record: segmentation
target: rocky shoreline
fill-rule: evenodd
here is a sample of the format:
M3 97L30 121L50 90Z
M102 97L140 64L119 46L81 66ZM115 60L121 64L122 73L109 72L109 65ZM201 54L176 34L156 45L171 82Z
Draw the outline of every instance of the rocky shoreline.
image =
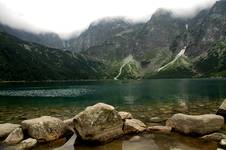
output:
M216 114L192 115L188 115L180 113L179 114L175 114L165 122L165 126L149 126L139 120L134 118L132 114L128 112L119 112L111 105L100 103L88 107L71 119L63 120L49 116L44 116L37 118L22 121L21 124L14 124L8 123L0 124L0 148L12 150L17 150L30 149L42 143L52 142L64 137L72 137L61 147L57 148L57 150L62 150L69 145L74 145L75 142L82 142L88 144L104 144L129 134L136 135L140 133L146 133L169 134L177 132L185 136L194 136L206 141L214 141L219 143L219 147L224 148L226 147L226 135L221 131L224 124L224 118L226 115L226 99L219 108ZM130 140L137 140L140 136L135 136ZM158 118L153 118L154 120L158 120Z

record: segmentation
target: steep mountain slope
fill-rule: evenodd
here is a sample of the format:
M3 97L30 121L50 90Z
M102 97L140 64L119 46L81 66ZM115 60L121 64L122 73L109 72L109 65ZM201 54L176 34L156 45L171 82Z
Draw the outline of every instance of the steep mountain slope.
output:
M186 27L186 20L176 17L174 17L172 12L168 10L160 9L153 14L151 18L145 25L141 30L137 36L136 53L139 57L143 58L144 57L146 52L148 52L152 51L156 49L163 49L168 50L170 46L170 45L175 38L183 32L185 31Z
M87 79L94 79L103 78L101 71L106 67L99 61L90 58L80 54L74 54L68 51L64 51L56 49L50 48L27 42L22 41L5 33L0 32L0 80L60 80L64 80Z
M57 34L53 33L41 33L39 34L33 33L26 31L13 28L6 25L4 25L0 23L0 31L3 32L7 33L16 37L22 40L39 44L49 47L55 48L62 49L65 47L64 42Z
M214 76L215 77L226 77L226 38L224 39L219 41L212 45L210 49L204 54L199 56L197 60L194 62L196 69L199 73L200 71L201 76L208 77Z
M188 77L192 77L192 75L194 75L193 67L191 62L188 57L184 54L186 50L186 47L185 47L177 54L173 60L161 67L155 72L153 72L150 74L146 74L145 77L146 78L150 77L155 78L169 78Z
M133 25L126 20L121 18L106 18L95 22L91 23L91 25L83 32L77 37L71 39L67 42L69 43L72 50L75 51L83 51L89 49L90 47L100 45L117 34L123 31L129 30L132 26Z
M190 56L197 56L204 52L208 51L208 50L214 42L224 39L226 35L226 0L220 0L215 3L210 9L207 9L202 11L196 16L189 21L189 33L188 38L184 38L182 33L180 37L177 37L177 41L174 41L172 48L172 50L180 49L185 43L189 43L187 53Z
M108 60L117 59L117 58L122 59L126 57L131 54L137 59L142 60L146 58L148 59L148 56L152 55L151 53L155 54L157 49L169 50L170 45L174 38L176 37L186 29L186 20L174 17L171 11L159 9L151 18L147 23L142 23L124 26L121 30L117 30L116 34L106 34L105 29L107 25L109 30L112 30L110 24L118 24L118 19L117 21L113 20L109 23L105 23L105 28L102 27L102 23L100 24L96 24L95 28L91 28L95 34L93 34L93 41L92 38L87 39L82 36L83 34L78 38L83 42L83 49L89 54L93 56ZM85 31L84 33L85 35L88 31L91 35L91 29ZM95 44L97 39L102 39L97 44ZM102 34L109 37L102 38ZM95 43L90 45L89 43ZM120 20L124 23L125 21Z

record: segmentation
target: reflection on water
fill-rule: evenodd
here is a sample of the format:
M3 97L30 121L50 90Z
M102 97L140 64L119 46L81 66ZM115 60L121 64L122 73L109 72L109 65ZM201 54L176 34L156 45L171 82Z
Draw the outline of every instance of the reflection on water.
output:
M91 90L83 89L79 88L81 89L47 89L43 90L39 89L35 90L1 90L0 92L0 96L8 96L29 97L75 97L84 95L90 92L91 92Z
M135 101L136 100L134 96L130 95L131 96L125 96L124 99L124 103L129 105L133 105Z
M205 142L200 140L196 138L182 136L175 133L170 134L172 135L149 134L140 135L140 139L136 141L132 141L129 139L133 136L128 136L123 138L123 139L116 140L110 143L104 145L94 146L90 146L78 144L75 145L72 143L69 145L58 148L56 148L59 144L56 146L56 144L51 145L47 144L41 145L33 149L36 150L40 150L44 149L46 150L50 149L59 150L92 150L143 150L216 150L218 145L214 142Z

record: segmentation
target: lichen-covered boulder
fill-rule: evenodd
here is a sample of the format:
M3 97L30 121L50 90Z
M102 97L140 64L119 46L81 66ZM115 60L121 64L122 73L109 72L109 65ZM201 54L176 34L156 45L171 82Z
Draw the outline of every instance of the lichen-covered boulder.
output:
M16 128L16 129L12 131L9 135L4 141L5 144L11 145L16 144L22 141L24 137L23 130L20 128Z
M0 138L5 138L14 130L19 127L21 126L17 124L7 123L3 123L5 124L0 124Z
M123 120L128 119L132 119L133 117L131 113L127 112L125 112L121 111L120 113L119 111L119 114L122 119Z
M23 121L22 124L22 128L28 132L29 136L33 138L39 140L37 141L43 142L55 140L62 136L65 133L66 127L65 123L61 120L57 118L48 116L43 116L43 117L27 120Z
M224 118L221 116L212 114L198 115L190 115L180 114L176 114L171 117L171 118L167 120L166 125L167 126L171 127L176 131L186 134L192 134L203 135L207 134L212 133L221 129L224 123Z
M125 134L132 133L137 133L142 132L146 129L146 125L141 121L137 119L126 119L125 121L123 130Z
M99 103L95 105L87 107L85 110L74 117L74 122L75 128L78 133L82 139L83 140L85 140L93 142L102 143L110 141L122 135L123 133L122 129L123 127L123 122L117 111L116 111L114 107L103 103Z

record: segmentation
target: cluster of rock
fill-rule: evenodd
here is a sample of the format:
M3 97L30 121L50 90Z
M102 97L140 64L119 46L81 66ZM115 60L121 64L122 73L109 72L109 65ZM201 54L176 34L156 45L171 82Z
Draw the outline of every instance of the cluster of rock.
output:
M219 143L226 143L226 135L217 132L223 127L224 123L224 118L222 113L222 109L226 109L226 107L220 107L221 109L218 113L218 115L213 114L197 115L197 116L181 114L176 114L174 115L166 121L166 126L151 126L149 127L139 120L134 118L130 113L126 112L119 112L112 106L103 103L99 103L88 107L83 111L78 114L74 117L70 119L63 121L55 117L45 116L38 118L22 121L21 125L8 123L4 124L0 124L0 138L5 145L13 145L10 147L16 147L16 149L25 149L30 148L41 142L47 142L55 140L73 133L74 132L77 137L82 140L91 143L105 143L113 140L122 136L126 134L146 132L149 133L158 133L169 134L173 131L179 132L186 135L199 135L202 139L207 140L222 141ZM226 99L223 104L226 106Z
M103 143L108 142L125 134L143 132L146 128L145 124L139 120L133 118L131 114L127 112L120 112L116 111L114 107L103 103L99 103L95 105L88 107L82 112L78 114L74 117L70 119L63 121L55 117L45 116L38 118L22 121L20 125L18 124L9 124L11 123L0 124L0 139L3 139L3 143L6 145L10 145L11 148L20 149L27 149L32 147L36 145L37 143L48 142L59 139L60 138L66 136L71 133L76 132L79 138L80 138L84 141L99 143Z

